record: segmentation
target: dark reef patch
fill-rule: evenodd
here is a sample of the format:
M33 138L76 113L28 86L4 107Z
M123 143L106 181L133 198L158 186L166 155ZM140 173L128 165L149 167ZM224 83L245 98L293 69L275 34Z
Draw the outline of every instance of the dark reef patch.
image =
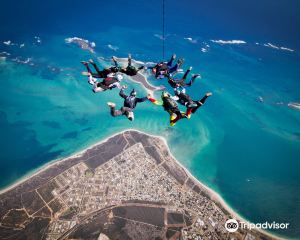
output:
M65 134L60 138L62 139L72 139L77 137L78 136L78 132L76 131L71 131L73 132L69 132Z
M54 121L44 121L41 123L45 126L55 129L61 129L61 127L59 123Z

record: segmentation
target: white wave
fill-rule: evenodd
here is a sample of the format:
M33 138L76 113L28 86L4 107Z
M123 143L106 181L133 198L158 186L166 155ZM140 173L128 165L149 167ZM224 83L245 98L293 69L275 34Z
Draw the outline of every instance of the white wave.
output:
M0 56L0 63L3 62L7 61L6 60L6 57L4 56Z
M211 40L209 41L219 44L223 44L221 45L226 44L246 44L246 42L242 40Z
M2 43L9 46L10 45L12 45L12 44L11 40L7 40L9 41L5 41Z
M15 57L17 58L12 59L12 61L23 64L26 64L31 63L32 59L33 58L26 58L25 60L21 60L20 57Z
M23 43L22 44L21 43L19 47L22 48L26 45Z
M196 44L197 42L197 40L192 38L193 37L185 37L187 38L183 38L191 43Z
M107 47L112 50L115 51L116 51L120 48L119 47L111 45L112 44L108 44Z
M291 102L287 104L289 107L300 109L300 104L295 102Z
M259 45L259 43L257 42L254 44Z
M295 50L285 47L280 47L281 50L287 51L294 52Z
M285 47L279 46L277 46L271 43L267 43L265 44L264 45L264 46L275 49L280 50L294 52L295 50Z
M279 49L281 48L273 44L269 43L266 44L264 44L264 46L275 49Z

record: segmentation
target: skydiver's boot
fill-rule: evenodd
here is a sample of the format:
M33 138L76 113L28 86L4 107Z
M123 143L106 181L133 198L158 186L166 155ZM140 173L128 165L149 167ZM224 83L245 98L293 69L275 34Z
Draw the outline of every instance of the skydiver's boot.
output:
M193 74L192 77L192 79L201 78L201 75L199 74Z
M107 102L107 105L111 108L115 108L116 104L112 102Z
M170 116L170 126L174 126L178 120L179 120L177 115L174 113L173 112Z
M126 112L126 115L129 120L132 121L134 120L134 114L131 110L130 112Z
M112 102L107 102L107 104L110 108L110 114L115 117L115 116L119 114L115 113L118 111L115 110L116 104Z

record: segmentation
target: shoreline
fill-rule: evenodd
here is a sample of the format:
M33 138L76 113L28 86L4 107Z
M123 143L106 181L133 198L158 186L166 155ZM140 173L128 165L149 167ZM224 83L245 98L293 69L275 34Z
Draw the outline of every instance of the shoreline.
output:
M107 136L106 136L101 140L81 150L79 150L68 156L54 159L44 164L37 168L30 171L19 179L17 180L13 183L5 187L0 189L0 194L6 193L7 192L19 185L23 183L32 177L37 175L43 171L51 167L60 162L65 161L71 158L78 157L80 157L85 151L105 142L110 138L111 138L121 133L132 130L133 131L137 131L142 133L141 131L133 129L123 130L117 133ZM148 135L150 134L144 133Z
M235 219L241 220L246 223L250 222L243 217L237 212L223 199L219 193L207 186L190 173L190 171L178 160L177 160L171 152L168 144L166 139L164 137L155 135L148 134L146 133L148 135L159 138L164 142L167 148L170 155L183 170L184 168L185 173L198 184L206 190L213 201L219 202ZM264 234L277 239L285 239L281 237L269 232L262 229L256 229L256 231L258 231ZM140 133L141 131L136 130Z
M80 150L69 156L68 157L55 159L45 164L38 168L33 170L28 173L23 177L12 184L0 190L0 194L3 194L11 190L21 184L25 182L29 179L35 176L49 168L63 161L67 161L71 158L79 157L88 150L96 146L105 142L109 139L114 137L120 134L122 134L128 131L135 131L149 136L158 138L162 140L166 146L169 154L180 167L182 168L189 178L193 179L196 183L206 190L212 201L219 202L234 218L244 222L249 222L237 212L223 199L219 193L207 186L190 173L190 171L178 160L174 156L171 152L169 146L165 137L157 135L150 134L133 128L129 128L116 133L105 137L101 140L89 146L82 150ZM262 229L254 229L257 231L276 239L285 239L281 237Z

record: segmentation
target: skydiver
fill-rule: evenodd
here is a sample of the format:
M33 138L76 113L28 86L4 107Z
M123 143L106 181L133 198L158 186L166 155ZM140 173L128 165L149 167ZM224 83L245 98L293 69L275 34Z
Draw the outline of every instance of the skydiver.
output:
M128 63L127 67L123 68L120 68L117 61L115 57L112 57L112 61L113 60L116 67L120 69L121 72L129 76L133 76L137 74L140 70L144 69L144 66L141 66L137 68L136 67L132 65L132 61L131 54L129 54L128 57Z
M120 83L122 81L123 77L120 73L117 73L113 76L104 78L101 82L97 82L99 81L91 75L93 74L89 74L89 81L88 79L89 84L93 85L93 92L95 93L105 91L109 89L110 90L111 90L116 87L120 89L121 88Z
M200 74L193 74L191 80L187 83L185 82L188 75L192 69L192 67L188 67L190 68L185 72L184 76L180 79L176 79L171 77L172 76L168 76L168 82L172 88L176 88L182 86L180 87L191 86L193 84L196 78L201 77Z
M100 70L96 63L91 59L87 62L85 61L81 61L82 64L87 68L87 72L83 72L84 75L92 75L92 77L97 78L105 78L109 76L111 76L115 73L119 72L120 70L121 69L117 66L112 66L108 68L104 68L103 70ZM94 68L96 71L96 73L93 73L90 68L89 65L90 63Z
M205 102L208 97L212 95L212 93L211 92L207 92L202 99L198 101L197 100L193 100L188 94L187 95L185 89L181 87L179 87L174 89L175 95L175 96L174 100L178 101L181 104L187 107L186 113L186 117L189 118L191 117L191 114L196 112Z
M124 93L124 89L127 87L122 87L119 94L124 100L123 107L122 106L120 110L115 110L116 104L112 102L109 102L107 103L110 108L110 112L113 117L124 115L131 121L135 120L134 119L134 115L133 111L138 103L140 103L145 101L149 98L145 97L141 98L136 97L137 93L134 89L131 91L129 96L128 96Z
M184 62L184 59L178 59L177 63L173 66L172 66L174 59L175 61L176 56L177 55L173 54L168 62L161 62L157 64L153 67L149 67L147 68L152 69L152 72L158 80L159 79L169 76L170 73L176 72L179 68Z
M173 126L175 125L177 121L183 118L187 118L186 114L185 113L180 111L178 107L178 105L174 99L174 97L170 95L171 94L163 90L161 97L162 101L161 102L148 95L148 99L153 103L156 105L158 105L163 106L164 110L168 112L170 115L170 125ZM178 99L178 97L175 97L175 99Z

